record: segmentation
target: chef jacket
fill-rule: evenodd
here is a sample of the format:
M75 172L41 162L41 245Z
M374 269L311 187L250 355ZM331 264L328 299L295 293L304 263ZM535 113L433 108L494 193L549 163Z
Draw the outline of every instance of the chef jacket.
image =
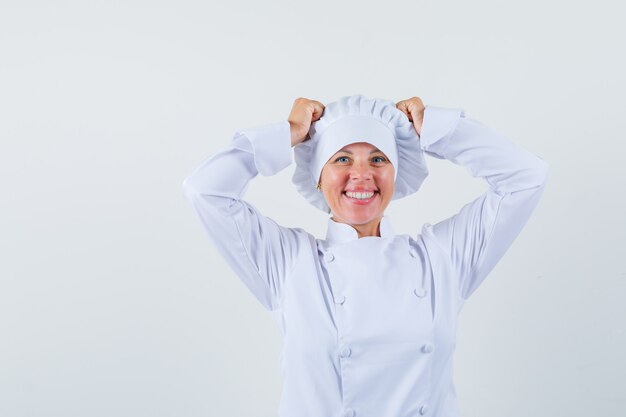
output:
M461 416L453 379L453 355L456 343L457 318L464 303L496 265L531 216L545 188L550 165L543 160L482 123L466 117L462 109L426 106L419 144L427 155L459 164L487 182L490 190L462 207L458 213L435 224L425 223L417 235L396 234L388 215L381 217L380 236L359 237L353 226L328 219L326 239L319 239L303 229L281 226L243 198L251 179L258 175L272 176L293 163L289 122L285 120L235 132L230 144L203 161L183 182L183 195L190 201L215 248L260 303L271 312L284 339L279 361L283 384L278 411L279 417L456 417Z

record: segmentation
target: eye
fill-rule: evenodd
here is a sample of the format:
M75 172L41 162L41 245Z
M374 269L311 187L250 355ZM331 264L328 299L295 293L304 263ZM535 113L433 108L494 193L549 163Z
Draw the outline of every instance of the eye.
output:
M375 159L380 159L379 163L380 162L385 162L386 160L387 159L381 156L376 156L372 159L377 160Z
M342 156L337 158L336 157L335 162L337 162L341 159L349 159L349 158L345 156Z

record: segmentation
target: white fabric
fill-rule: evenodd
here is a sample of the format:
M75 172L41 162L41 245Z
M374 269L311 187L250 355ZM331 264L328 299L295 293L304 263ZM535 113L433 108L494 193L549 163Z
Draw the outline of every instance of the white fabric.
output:
M550 168L546 162L481 123L463 116L456 110L426 106L420 145L428 154L466 167L473 176L484 178L490 187L484 194L463 206L457 214L434 225L426 223L416 235L396 234L387 215L382 218L379 237L359 238L354 227L328 219L327 238L319 240L301 228L282 227L242 198L250 180L259 174L272 175L292 164L289 122L283 121L237 132L229 145L202 162L183 182L184 195L192 204L207 234L236 274L265 308L271 311L284 339L280 361L284 384L278 411L279 417L401 417L416 416L457 417L461 415L452 378L457 318L466 299L476 290L522 230L542 196Z

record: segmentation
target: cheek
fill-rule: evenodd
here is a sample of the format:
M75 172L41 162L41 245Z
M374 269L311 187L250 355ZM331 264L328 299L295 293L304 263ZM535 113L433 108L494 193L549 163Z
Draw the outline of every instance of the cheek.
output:
M343 187L342 184L344 180L343 175L337 170L327 169L322 172L321 181L323 186L325 185L326 189L332 189L338 187Z
M381 178L381 184L384 184L386 190L391 191L393 191L394 187L394 173L393 169L389 169L391 170L385 170L382 174L380 180Z

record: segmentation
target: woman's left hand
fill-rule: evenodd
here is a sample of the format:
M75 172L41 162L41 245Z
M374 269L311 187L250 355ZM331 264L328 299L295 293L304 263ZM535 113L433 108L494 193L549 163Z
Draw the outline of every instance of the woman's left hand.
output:
M404 113L413 124L419 136L421 136L421 130L423 121L425 106L420 98L416 96L396 103L396 107Z

